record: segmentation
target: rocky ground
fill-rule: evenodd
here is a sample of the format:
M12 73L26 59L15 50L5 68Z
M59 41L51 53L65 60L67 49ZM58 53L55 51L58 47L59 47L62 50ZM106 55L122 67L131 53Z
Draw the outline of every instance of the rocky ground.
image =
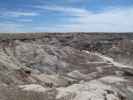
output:
M120 34L114 34L105 35L101 34L89 35L84 33L82 34L67 34L61 35L57 33L55 35L51 35L52 33L50 35L34 38L23 38L5 39L1 39L0 46L0 100L133 100L133 41L130 35L123 35L119 39Z

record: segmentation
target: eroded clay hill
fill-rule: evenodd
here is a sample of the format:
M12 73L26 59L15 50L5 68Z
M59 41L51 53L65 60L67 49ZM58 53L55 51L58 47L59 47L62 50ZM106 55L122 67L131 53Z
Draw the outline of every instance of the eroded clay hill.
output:
M28 33L22 34L1 34L0 39L1 39L0 44L0 100L62 100L132 100L133 96L133 49L133 37L132 33L107 33L109 34L103 33L43 33Z

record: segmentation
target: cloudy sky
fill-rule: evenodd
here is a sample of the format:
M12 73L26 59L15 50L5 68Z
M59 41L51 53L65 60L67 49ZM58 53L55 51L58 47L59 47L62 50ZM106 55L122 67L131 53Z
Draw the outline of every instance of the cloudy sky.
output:
M0 32L133 32L133 0L0 0Z

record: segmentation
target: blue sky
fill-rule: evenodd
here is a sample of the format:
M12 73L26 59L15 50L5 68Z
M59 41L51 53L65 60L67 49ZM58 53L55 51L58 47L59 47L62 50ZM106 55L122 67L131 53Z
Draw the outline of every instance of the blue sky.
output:
M0 32L133 32L133 0L0 0Z

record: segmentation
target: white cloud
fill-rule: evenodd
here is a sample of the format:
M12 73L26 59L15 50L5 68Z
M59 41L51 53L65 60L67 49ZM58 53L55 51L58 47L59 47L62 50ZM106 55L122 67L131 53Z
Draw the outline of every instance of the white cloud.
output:
M0 23L0 32L20 32L25 30L22 30L22 27L25 27L23 25L15 23L9 22L3 22L5 23Z
M66 17L62 19L64 20L63 24L55 24L47 26L48 25L42 25L44 23L40 23L41 25L27 26L28 25L18 25L16 22L15 24L11 23L0 24L1 29L0 31L8 32L11 31L19 31L26 32L30 31L35 32L41 32L45 31L50 32L133 32L133 7L127 8L112 8L107 10L107 9L101 12L97 13L93 13L93 12L86 9L76 8L71 7L53 6L37 6L36 8L49 11L55 12L59 12L65 15ZM16 13L12 13L12 14L8 16L15 16L35 16L39 14L37 13ZM19 20L23 22L29 22L33 20L31 20L25 19ZM54 20L54 17L53 19L50 20ZM46 21L45 18L44 21ZM69 19L68 17L69 15Z
M12 11L9 11L5 12L1 15L11 17L15 17L28 16L35 16L39 15L39 13L33 12L22 12Z
M102 12L96 13L92 13L91 11L87 11L86 9L73 8L55 7L39 7L45 9L52 11L57 11L67 14L65 15L75 16L77 17L72 17L68 19L66 17L65 21L66 19L68 23L64 24L55 25L52 27L42 28L44 27L38 28L36 28L42 30L42 31L46 29L52 31L60 31L65 32L63 31L71 32L69 31L91 32L133 32L133 7L127 8L114 8L106 10Z
M30 19L21 19L18 21L23 22L32 22L34 20Z
M37 8L50 11L64 13L65 15L74 16L83 16L87 14L87 16L89 12L85 9L75 8L71 7L57 6L36 6L36 8Z

